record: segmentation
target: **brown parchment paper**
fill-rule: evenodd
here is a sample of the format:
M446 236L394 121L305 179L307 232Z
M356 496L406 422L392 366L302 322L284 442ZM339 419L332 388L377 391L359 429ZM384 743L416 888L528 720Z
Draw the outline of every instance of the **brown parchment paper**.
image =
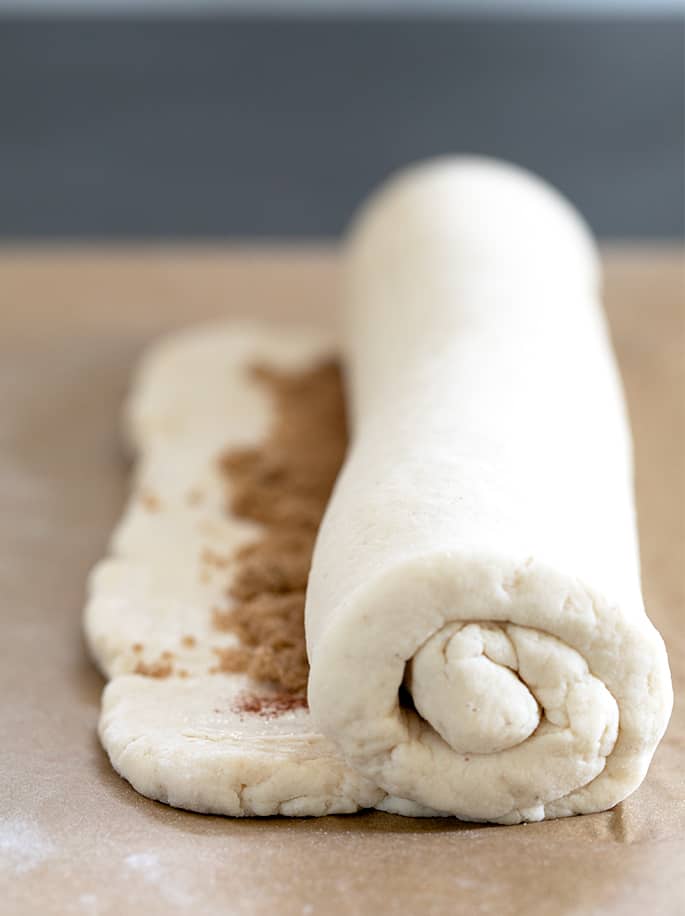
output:
M146 341L164 329L212 316L241 314L331 322L335 315L336 259L332 249L242 249L234 247L109 250L0 249L0 910L9 914L256 914L596 914L674 914L685 912L685 725L682 703L677 701L672 723L644 785L630 800L603 814L515 827L474 826L450 820L412 820L376 813L308 820L231 820L177 811L139 796L112 771L94 735L102 681L85 656L79 629L85 576L101 553L124 500L127 470L119 439L120 405L135 358ZM667 639L678 697L685 677L683 601L685 590L684 299L681 249L637 248L606 251L606 301L627 390L636 444L637 486L646 599L652 619Z

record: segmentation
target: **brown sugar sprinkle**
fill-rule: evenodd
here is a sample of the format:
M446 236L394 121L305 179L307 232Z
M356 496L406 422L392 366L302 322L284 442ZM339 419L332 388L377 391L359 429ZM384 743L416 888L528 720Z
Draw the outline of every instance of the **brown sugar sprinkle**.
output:
M134 673L149 677L162 679L170 676L173 672L173 665L168 661L157 660L159 661L148 663L139 661L134 669Z
M214 567L219 569L223 569L229 566L232 560L232 556L220 554L207 547L202 549L200 556L200 561L206 565Z
M223 610L219 608L212 608L212 624L215 629L226 632L231 632L233 629L233 610ZM217 653L224 651L223 649L215 648L211 651Z
M142 643L137 642L132 645L132 651L137 654L139 654L143 651L144 647Z
M167 661L174 658L174 653L168 650L164 650L159 657L163 660Z
M248 693L244 693L237 697L232 707L233 712L255 714L265 718L275 717L285 712L308 708L306 697L289 694L280 694L273 696L264 696Z
M184 635L181 639L181 645L186 648L192 648L196 646L197 642L196 638L192 635Z
M250 663L253 654L251 650L247 648L238 646L234 646L223 648L215 648L212 650L217 657L217 664L209 669L209 673L241 673L246 671Z
M293 533L278 531L266 534L261 540L247 545L236 553L237 566L231 587L231 597L247 602L263 593L288 593L294 591L304 591L306 588L314 542L314 533L306 531Z
M153 512L159 511L161 507L161 503L157 495L149 490L145 490L140 493L140 502L148 511Z
M307 686L308 669L304 637L304 590L282 594L263 592L249 601L241 602L227 612L214 612L213 625L218 629L236 633L244 648L250 650L248 667L243 669L257 680L270 681L291 692L303 691Z
M230 511L237 517L261 523L265 528L260 538L240 549L233 558L235 570L229 595L235 605L228 611L213 609L214 628L237 634L242 647L217 650L218 663L211 671L246 672L253 679L271 683L285 693L288 702L303 708L308 674L304 628L305 592L316 533L345 454L347 433L341 375L338 365L332 361L298 373L287 373L255 366L251 375L267 388L274 401L274 420L266 440L258 447L231 450L220 457L220 465L230 484ZM272 696L271 716L279 711Z

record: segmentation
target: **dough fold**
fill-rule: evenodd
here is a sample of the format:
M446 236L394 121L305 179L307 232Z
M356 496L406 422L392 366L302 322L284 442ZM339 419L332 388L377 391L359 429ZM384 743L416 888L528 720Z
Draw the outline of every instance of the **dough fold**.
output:
M544 183L516 168L480 159L444 159L410 169L390 182L364 208L351 232L346 255L345 350L352 444L319 533L308 587L306 625L310 662L309 703L315 725L336 744L346 761L389 794L381 808L419 814L430 810L470 819L508 823L603 810L619 802L639 785L668 720L673 699L664 642L646 617L642 599L632 489L631 446L621 389L598 298L598 265L593 240L572 208Z

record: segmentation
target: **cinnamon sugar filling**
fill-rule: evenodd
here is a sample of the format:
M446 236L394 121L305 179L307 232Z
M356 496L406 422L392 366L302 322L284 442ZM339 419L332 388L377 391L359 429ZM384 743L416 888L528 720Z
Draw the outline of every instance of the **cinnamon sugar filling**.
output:
M233 604L229 611L213 610L214 627L237 634L241 647L216 650L217 663L213 671L244 672L256 680L268 682L291 697L305 694L309 669L305 649L304 614L305 593L315 537L346 450L347 432L341 374L337 363L331 361L298 373L287 373L260 366L252 369L252 376L267 389L273 400L274 418L266 440L257 447L227 450L219 459L229 485L229 510L234 516L260 523L264 527L259 538L239 550L234 557L235 570L229 592Z

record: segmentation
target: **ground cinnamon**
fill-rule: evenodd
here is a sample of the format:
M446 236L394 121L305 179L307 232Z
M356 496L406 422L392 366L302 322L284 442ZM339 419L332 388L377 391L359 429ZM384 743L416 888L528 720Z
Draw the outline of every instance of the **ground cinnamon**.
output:
M169 677L173 672L173 666L170 660L160 657L158 661L149 662L139 661L133 670L134 673L153 678L161 679Z
M219 463L229 482L229 510L234 516L258 522L264 527L260 537L243 548L235 555L235 571L229 593L232 603L230 611L213 610L213 626L236 633L242 643L239 648L216 650L217 664L211 671L244 671L257 680L268 682L284 693L280 698L271 697L271 714L275 714L280 701L284 708L295 708L288 703L303 701L308 675L304 628L304 604L306 587L315 537L346 450L347 433L341 375L338 365L331 361L304 372L286 373L259 366L252 370L253 378L266 387L274 402L274 419L267 438L256 448L230 450L222 455Z
M248 693L238 695L232 707L235 712L241 712L255 714L265 718L270 718L298 709L306 708L306 701L304 696L283 694L275 696L265 696Z

